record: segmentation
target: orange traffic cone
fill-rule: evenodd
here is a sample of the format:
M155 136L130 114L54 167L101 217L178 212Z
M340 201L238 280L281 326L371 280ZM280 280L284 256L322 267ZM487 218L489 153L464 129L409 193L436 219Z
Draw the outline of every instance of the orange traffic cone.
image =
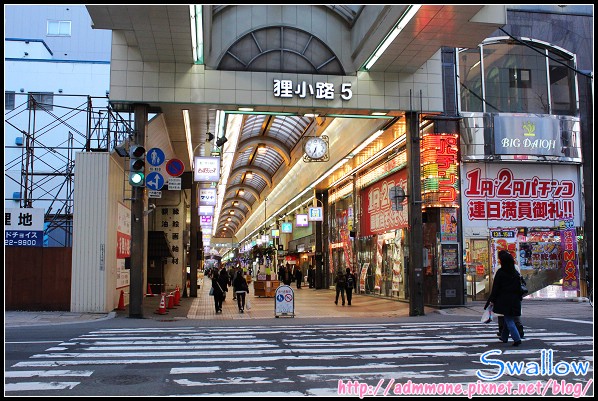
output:
M121 310L121 311L125 310L124 299L124 292L122 289L120 293L119 303L117 309L117 310Z
M180 306L180 300L181 296L180 293L180 289L178 285L177 284L174 294L174 306Z
M154 313L162 315L169 313L166 311L165 302L165 295L163 292L161 295L161 300L159 306L159 307Z
M168 296L168 304L167 309L173 309L175 308L174 303L174 297L173 292L170 292Z
M152 292L150 284L148 282L148 288L146 296L148 297L152 297L156 295Z

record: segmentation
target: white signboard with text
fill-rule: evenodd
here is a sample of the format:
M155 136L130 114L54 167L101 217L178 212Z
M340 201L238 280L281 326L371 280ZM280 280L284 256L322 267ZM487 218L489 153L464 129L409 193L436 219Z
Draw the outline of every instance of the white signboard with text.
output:
M199 182L218 182L220 178L220 157L194 157L194 181Z

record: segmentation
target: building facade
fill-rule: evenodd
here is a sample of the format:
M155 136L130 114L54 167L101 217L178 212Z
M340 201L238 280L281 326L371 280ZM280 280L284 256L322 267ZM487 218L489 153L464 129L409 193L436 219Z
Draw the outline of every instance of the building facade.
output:
M135 299L151 279L166 287L185 283L186 270L193 276L200 268L202 242L223 247L234 244L247 253L272 230L286 229L272 243L283 250L271 260L316 266L316 288L329 288L336 270L349 268L358 275L360 292L439 307L462 305L468 300L485 297L493 279L495 250L504 245L518 254L537 289L557 281L555 273L570 268L551 259L574 241L561 239L560 231L575 230L575 246L582 250L569 285L579 284L582 260L591 260L592 224L588 223L591 159L588 154L593 124L591 81L582 71L591 70L593 9L589 6L515 6L369 5L340 6L312 5L147 5L143 6L89 5L87 9L95 30L111 32L109 97L112 109L133 113L135 131L128 143L163 149L166 159L180 159L187 173L196 173L196 156L217 158L222 168L214 182L198 180L181 190L169 185L161 191L147 186L141 199L127 200L126 168L114 152L101 161L83 153L79 182L98 179L93 163L105 167L105 181L94 189L107 191L108 208L94 208L92 203L78 205L74 222L82 231L85 221L108 219L96 234L107 244L93 240L93 233L78 232L84 240L73 244L73 273L105 269L108 276L125 269L117 249L118 219L128 219L119 204L129 207L135 245L130 251L143 253L131 268L130 292ZM105 287L107 302L84 303L85 287L77 287L78 309L107 308L119 301L111 277ZM150 256L147 231L162 231L168 235L170 256ZM304 143L313 136L327 143L323 156L306 157ZM544 249L554 244L555 253L546 252L551 267L533 267L539 245ZM202 206L201 190L217 189L208 213ZM59 33L69 25L59 15L46 28ZM110 259L85 260L84 255L99 255L108 251ZM148 36L147 20L155 33ZM35 52L49 52L43 44ZM424 311L418 304L413 314Z

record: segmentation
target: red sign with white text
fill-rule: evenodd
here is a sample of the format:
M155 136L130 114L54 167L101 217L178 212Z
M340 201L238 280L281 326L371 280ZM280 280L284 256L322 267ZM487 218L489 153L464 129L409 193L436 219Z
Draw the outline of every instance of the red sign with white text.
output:
M507 165L503 164L465 164L462 185L463 220L471 225L486 224L490 227L513 226L542 227L557 227L562 220L573 220L576 227L580 225L580 186L578 176L578 167L573 165L561 166L534 164Z
M383 233L388 231L408 227L408 208L404 207L401 211L392 210L392 202L389 195L390 188L397 186L402 187L406 194L407 191L407 171L404 169L389 176L366 188L361 191L362 222L361 227L361 236L366 236ZM406 205L406 198L402 205Z

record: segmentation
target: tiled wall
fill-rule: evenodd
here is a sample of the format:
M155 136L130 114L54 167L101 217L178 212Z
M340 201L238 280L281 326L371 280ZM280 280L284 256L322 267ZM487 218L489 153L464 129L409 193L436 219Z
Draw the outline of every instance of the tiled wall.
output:
M277 109L281 107L331 107L341 109L354 109L417 110L427 112L442 112L441 61L439 51L414 74L357 72L356 75L338 76L257 72L240 72L212 70L203 65L172 63L143 62L137 48L127 46L122 32L114 31L112 49L110 97L112 101L125 101L193 103L200 103L225 106L231 104L237 105L270 106ZM302 99L296 97L288 99L274 96L273 87L275 79L287 79L297 82L305 81L308 85L317 82L333 83L337 89L343 83L351 83L353 94L351 100L345 101L335 94L335 100L323 100L308 96ZM342 52L331 43L331 48L337 54ZM232 39L226 43L233 43Z

